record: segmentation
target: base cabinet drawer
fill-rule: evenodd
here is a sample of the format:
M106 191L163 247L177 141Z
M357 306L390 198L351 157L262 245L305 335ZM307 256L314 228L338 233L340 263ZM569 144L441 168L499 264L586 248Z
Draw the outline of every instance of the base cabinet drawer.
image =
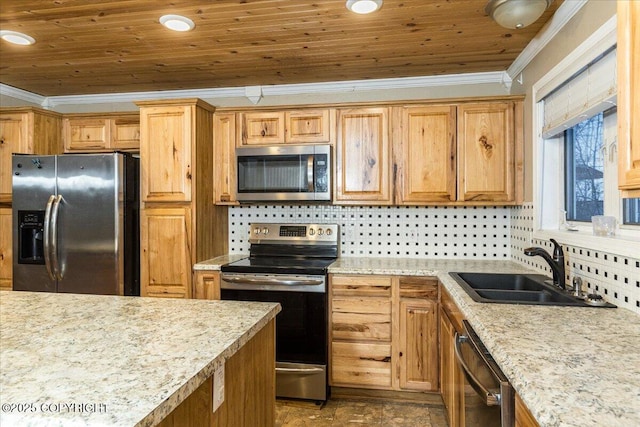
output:
M352 340L391 341L391 302L388 300L373 298L368 299L348 298L334 298L332 302L332 315L331 328L333 339L344 340Z
M334 342L332 345L332 370L331 379L333 385L356 386L366 386L372 388L391 388L391 344L361 343L350 343Z

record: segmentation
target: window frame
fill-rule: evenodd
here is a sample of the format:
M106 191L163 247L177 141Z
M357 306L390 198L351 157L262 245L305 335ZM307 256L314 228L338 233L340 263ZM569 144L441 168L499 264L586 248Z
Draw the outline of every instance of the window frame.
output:
M541 136L544 122L544 105L543 98L581 69L616 44L616 20L614 16L539 80L532 85L531 108L532 113L533 177L533 231L529 238L546 240L553 238L564 244L595 249L625 256L637 257L640 252L640 227L633 225L620 225L614 237L593 236L591 223L575 222L577 231L570 231L562 227L565 194L564 153L564 132L546 140ZM617 217L620 222L622 199L618 197ZM609 150L613 147L605 135L605 145ZM608 185L605 177L605 193ZM617 191L617 176L614 185Z

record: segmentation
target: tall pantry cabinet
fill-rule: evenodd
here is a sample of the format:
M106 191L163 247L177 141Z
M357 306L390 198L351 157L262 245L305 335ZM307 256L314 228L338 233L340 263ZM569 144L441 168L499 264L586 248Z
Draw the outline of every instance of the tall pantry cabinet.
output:
M140 109L141 204L140 225L141 251L141 296L191 298L192 280L191 272L193 264L227 252L227 207L215 206L210 198L213 193L213 117L214 107L198 99L177 99L171 100L137 102Z

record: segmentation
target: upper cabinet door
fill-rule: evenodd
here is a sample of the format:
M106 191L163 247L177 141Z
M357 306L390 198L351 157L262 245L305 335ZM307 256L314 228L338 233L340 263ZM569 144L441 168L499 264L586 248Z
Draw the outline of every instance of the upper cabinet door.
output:
M111 128L110 124L107 120L99 118L88 118L76 119L64 118L63 125L65 152L98 150L103 151L107 149L111 136Z
M257 112L253 113L241 113L241 136L242 134L241 145L247 145L281 144L285 142L285 118L284 112Z
M318 110L307 110L289 111L285 112L286 130L286 137L285 141L288 143L332 143L331 132L333 125L335 110L323 109Z
M510 102L463 104L458 107L458 201L482 201L509 202L515 200L515 186L514 179L516 166L514 160L514 105Z
M11 114L4 113L0 115L0 202L10 202L12 193L12 154L17 153L30 154L30 149L28 141L28 122L26 113L22 114L19 113Z
M456 201L456 106L444 106L407 107L394 109L393 131L393 148L396 156L397 172L397 203L402 204L420 204L424 202L445 202Z
M392 204L390 185L390 152L388 130L388 108L363 108L338 110L338 135L336 149L336 173L334 202L338 204L359 204L363 202L371 204Z
M215 113L213 119L213 136L214 152L213 173L214 181L213 196L215 204L237 204L236 197L236 185L237 180L236 175L236 158L235 154L236 142L236 115L233 113Z
M626 192L626 197L640 197L640 40L640 1L618 1L617 5L618 27L617 53L618 63L618 87L617 108L618 122L619 188Z
M140 142L140 127L139 116L128 118L123 117L110 120L111 124L111 134L112 138L110 144L110 148L113 150L131 150L135 151L139 150Z
M192 188L192 167L191 169L193 131L192 127L193 119L193 106L159 106L141 107L140 112L141 140L140 145L141 167L141 197L143 202L162 202L191 201Z

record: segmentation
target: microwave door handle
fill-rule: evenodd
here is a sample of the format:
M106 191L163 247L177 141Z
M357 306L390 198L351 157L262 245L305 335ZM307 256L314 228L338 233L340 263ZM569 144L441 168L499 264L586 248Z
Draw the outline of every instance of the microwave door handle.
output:
M307 182L308 190L311 194L314 190L314 169L313 171L314 163L314 155L309 155L307 158Z
M51 213L53 205L56 199L56 195L50 195L45 209L44 226L43 247L44 245L44 257L46 269L49 276L52 280L56 280L52 269L51 254Z
M483 398L487 406L499 406L501 403L501 395L498 393L494 393L488 390L472 372L462 355L461 346L463 343L469 341L468 337L464 335L459 335L457 331L455 334L455 342L454 349L456 358L460 364L465 374L465 376L474 390Z

